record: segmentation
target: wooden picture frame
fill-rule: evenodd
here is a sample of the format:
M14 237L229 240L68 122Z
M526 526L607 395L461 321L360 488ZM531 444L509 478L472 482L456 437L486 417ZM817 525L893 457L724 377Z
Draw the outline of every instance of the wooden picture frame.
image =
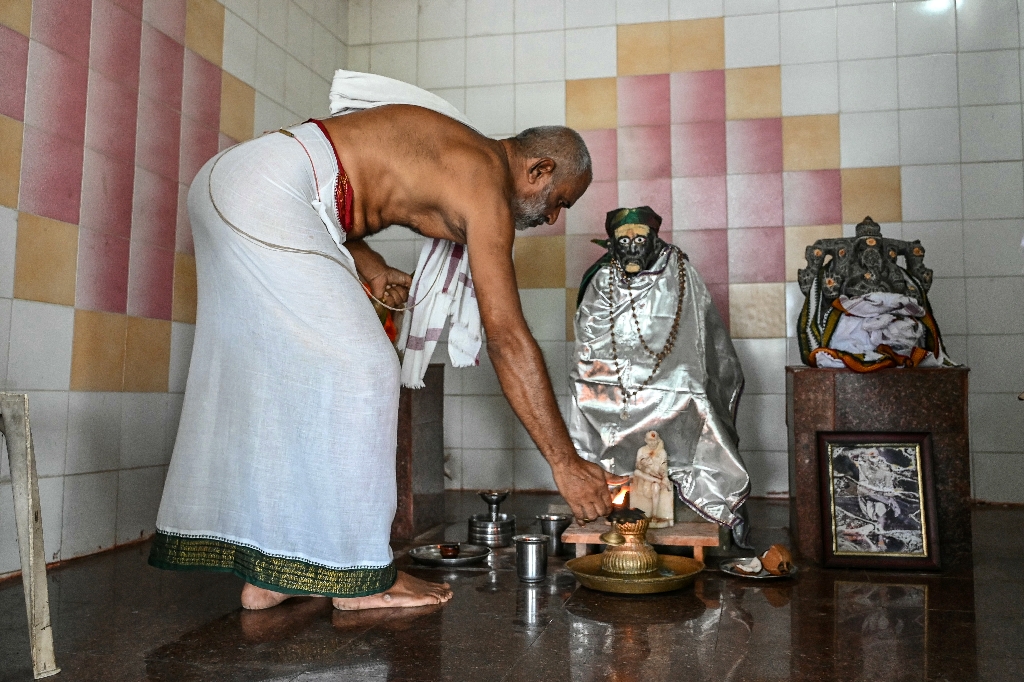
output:
M940 566L937 521L931 463L931 434L921 433L819 432L818 437L823 549L823 562L826 567L853 568L938 570Z

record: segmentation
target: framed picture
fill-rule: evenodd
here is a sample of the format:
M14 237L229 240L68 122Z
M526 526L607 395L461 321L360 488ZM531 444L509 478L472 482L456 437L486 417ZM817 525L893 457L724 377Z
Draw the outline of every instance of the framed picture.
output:
M818 435L821 493L823 548L824 565L830 567L935 570L940 566L937 525L931 474L931 438L929 433L873 433L823 432Z

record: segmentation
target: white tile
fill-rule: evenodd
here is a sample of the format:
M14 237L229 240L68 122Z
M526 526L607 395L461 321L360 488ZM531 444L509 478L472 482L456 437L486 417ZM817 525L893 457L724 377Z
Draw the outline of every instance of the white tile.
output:
M444 454L445 490L458 490L462 489L462 448L446 448Z
M69 396L67 450L65 473L70 475L118 469L120 458L122 414L122 394L109 392L72 392Z
M69 391L40 391L29 393L29 417L36 462L37 475L41 477L62 476L65 470L65 459L67 443Z
M463 430L462 411L462 407L464 399L462 396L446 395L444 398L444 413L443 420L444 446L446 449L453 448L461 448L463 440L462 437Z
M514 29L516 33L535 31L561 30L565 28L564 4L563 0L514 0Z
M569 395L568 371L566 349L566 343L562 341L542 341L538 343L541 348L544 360L553 389L557 396Z
M520 132L528 128L547 125L565 125L565 81L539 83L521 84L515 85L515 96L516 126L514 132Z
M664 21L668 19L668 0L616 0L616 19L618 24L628 24Z
M524 315L534 337L539 341L565 341L565 294L563 288L553 289L520 289L519 294Z
M939 222L903 222L902 238L908 241L920 240L925 250L925 265L933 270L935 278L964 277L964 225L959 221L941 221Z
M265 132L288 126L298 122L297 117L281 105L257 91L255 101L254 126L254 132L257 137Z
M956 51L956 14L952 1L944 5L933 0L919 0L912 2L902 2L897 4L898 51L900 55L909 55Z
M313 58L313 27L314 23L312 17L295 4L290 4L288 9L287 46L287 51L305 64L309 64Z
M256 90L280 104L284 104L287 55L284 50L263 36L259 36L257 46L256 73Z
M561 80L565 80L565 32L560 30L515 35L514 41L514 78L517 83Z
M783 116L792 116L826 114L833 114L839 112L838 71L836 61L822 63L786 65L781 66L782 110Z
M836 30L836 10L832 8L782 13L780 17L781 64L788 64L833 61L837 59Z
M1007 313L1019 309L1020 301L1024 299L1024 276L1015 277L983 278L966 278L967 320L969 334L1024 334L1024 315Z
M355 0L343 0L337 4L328 0L325 4L333 7L332 11L335 16L335 21L333 25L325 24L339 40L346 44L349 39L349 11L350 3Z
M787 494L789 485L788 464L788 454L784 451L743 451L741 455L750 477L751 489L751 495L757 497L772 497L783 496Z
M230 11L225 13L223 45L223 69L252 87L256 85L256 68L258 35L255 29L236 15Z
M974 107L961 107L962 162L1018 160L1022 158L1021 106L1017 104Z
M737 68L780 64L779 23L779 14L760 14L725 18L725 52L727 68Z
M485 135L492 135L511 131L515 129L514 118L514 85L499 85L466 89L466 115Z
M779 4L781 11L790 11L821 8L832 7L836 6L836 0L780 0Z
M414 84L415 84L417 73L417 42L404 42L398 43L374 44L370 46L370 72Z
M463 86L465 81L465 39L461 38L424 41L418 42L418 86L425 88L451 88Z
M12 304L10 328L10 344L7 374L7 384L10 389L49 390L69 390L74 319L74 309L70 307L14 299Z
M1024 171L1020 162L1003 162L999 163L962 164L964 215L966 219L1017 218L1024 217Z
M785 286L786 300L787 337L795 339L799 316L806 299L796 282L787 282Z
M1021 101L1020 90L1019 55L1017 50L1000 50L1002 51L975 53L960 53L959 61L960 104L965 105L1016 103Z
M119 469L153 466L165 466L169 461L170 453L167 449L167 394L159 393L123 394Z
M935 317L942 332L954 335L967 334L966 292L963 278L955 278L934 279L931 287L928 292L928 297Z
M510 449L506 450L491 450L464 448L462 452L462 488L472 490L497 489L512 488L514 481L514 451Z
M840 114L841 168L898 166L900 161L899 152L899 127L898 112L893 111L873 112L845 113Z
M785 395L772 394L768 395L744 395L740 401L736 424L740 439L739 443L742 450L780 451L787 450L787 432L785 424Z
M961 51L987 50L1009 48L1017 48L1019 44L1019 35L1018 9L1016 0L971 0L957 2L956 15L958 44Z
M1024 382L1024 363L1019 361L1024 354L1024 335L996 335L972 334L967 337L969 357L971 361L970 388L973 393L1020 393Z
M532 449L519 449L515 451L514 470L514 490L519 491L553 491L557 490L550 467L539 451L533 447Z
M967 276L1011 276L1024 274L1024 249L1022 249L1022 236L1024 236L1024 221L1016 219L1003 220L969 221L964 223L964 265Z
M418 40L424 40L460 37L464 37L466 33L466 0L421 0L419 6L419 19Z
M13 294L15 263L16 240L18 212L12 208L0 207L0 298L12 298Z
M958 335L946 334L942 332L942 341L946 355L952 362L957 363L965 364L968 358L967 347L967 342L968 336L964 335Z
M744 379L744 396L763 394L785 394L786 339L734 339L733 344L743 369Z
M315 73L310 72L309 78L312 85L309 94L308 110L312 118L325 118L330 116L330 104L329 95L331 87L331 82L322 78Z
M565 78L569 80L608 77L614 77L617 71L616 26L577 29L565 31Z
M470 86L504 84L514 82L514 46L513 36L509 35L473 37L467 40L466 73L466 85Z
M669 20L685 20L690 19L719 17L724 16L724 4L723 0L670 0L669 7Z
M222 3L226 9L236 14L254 27L258 25L258 11L259 3L255 0L226 0ZM161 0L146 0L144 4L144 12L143 17L144 21L148 21L145 6L161 2Z
M348 23L347 42L350 46L355 45L367 45L370 41L370 29L371 17L370 0L349 0L348 9Z
M565 28L574 28L598 26L616 26L616 0L564 0Z
M902 57L898 59L899 105L901 109L957 106L958 100L957 69L956 55L947 54L913 57Z
M960 168L954 165L930 165L928 166L903 166L901 170L902 212L904 220L913 221L928 221L958 219L962 218Z
M507 0L467 0L466 34L470 36L505 34L514 32L514 3Z
M894 2L840 7L837 11L838 56L839 60L891 57L896 55L896 18Z
M724 0L723 7L724 15L729 16L776 12L780 9L778 0Z
M133 541L153 534L156 529L156 519L161 499L166 473L166 467L160 466L118 472L118 483L116 525L116 542L119 544Z
M347 52L347 60L344 66L339 65L339 68L345 68L352 71L369 72L370 66L369 62L370 56L370 51L368 46L349 46Z
M839 62L839 88L840 110L844 112L890 110L898 108L897 69L896 59L892 58L869 60L845 61Z
M371 0L371 43L413 41L417 39L418 12L417 0Z
M8 298L0 298L0 390L5 390L8 388L7 383L7 373L11 324L11 318L12 300Z
M466 88L449 88L431 89L430 92L442 98L454 106L461 112L465 114L466 110Z
M66 559L94 553L114 546L117 509L117 488L118 472L108 472L68 476L64 477L64 495L61 558Z
M1020 451L1020 434L1018 429L1006 428L1010 424L1019 423L1021 406L1014 393L1005 394L971 394L969 403L972 452L1009 452ZM975 456L975 463L982 458Z
M960 163L959 110L956 108L931 108L927 109L904 110L900 112L900 147L901 163L909 165L944 163Z
M972 456L972 476L974 484L972 492L973 497L982 501L994 503L1019 504L1024 503L1024 460L1020 452L1000 453L987 453ZM1002 428L1003 433L1009 430ZM1011 395L1007 400L1013 399Z
M481 349L479 366L456 369L453 371L462 378L462 395L502 395L502 391L492 364L484 349Z
M282 48L287 45L288 11L288 3L277 0L259 0L258 15L258 29L261 34Z
M166 444L166 452L173 453L173 448L175 443L181 416L184 396L180 394L168 394L167 399L166 435L167 439Z
M63 516L63 477L39 479L40 510L43 527L44 553L47 563L61 559L61 531ZM21 570L17 531L11 482L0 483L0 575Z
M312 72L299 61L289 54L286 58L286 68L284 105L290 110L302 116L306 116L309 102Z

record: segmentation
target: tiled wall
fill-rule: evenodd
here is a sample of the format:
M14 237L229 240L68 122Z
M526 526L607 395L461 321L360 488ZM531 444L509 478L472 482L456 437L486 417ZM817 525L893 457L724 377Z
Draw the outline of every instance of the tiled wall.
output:
M182 402L195 320L195 264L185 204L189 183L202 164L220 149L264 131L326 113L330 76L346 60L347 3L333 0L238 0L221 5L214 0L5 0L0 9L0 389L28 393L39 472L47 560L69 559L151 533ZM18 568L10 479L5 452L0 465L0 576Z
M571 306L582 272L600 253L588 240L603 233L603 212L620 205L651 204L665 219L661 236L681 246L701 272L730 328L748 380L738 419L742 449L757 495L787 492L784 365L800 362L792 330L803 299L795 282L805 246L818 238L853 233L853 224L870 214L890 237L923 240L936 279L930 295L951 356L970 365L974 496L991 501L1024 501L1024 410L1015 395L1024 389L1024 266L1020 246L1024 222L1021 103L1021 13L1015 0L931 0L874 2L841 0L350 0L349 66L416 83L450 100L487 133L500 138L537 124L566 124L581 130L595 159L594 185L560 224L530 231L516 241L516 265L524 311L546 355L564 409L572 347ZM513 416L486 361L480 368L447 372L446 435L451 487L552 487L546 466ZM419 242L396 227L377 238L379 248L400 267L413 268Z

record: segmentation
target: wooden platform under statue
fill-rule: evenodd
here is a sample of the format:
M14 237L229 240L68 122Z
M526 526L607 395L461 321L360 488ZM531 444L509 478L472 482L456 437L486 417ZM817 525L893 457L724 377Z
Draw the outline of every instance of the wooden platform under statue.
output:
M647 541L653 545L693 547L694 559L703 562L704 547L717 547L719 543L719 526L711 522L703 521L699 522L681 522L665 528L651 529L647 530ZM576 545L576 556L583 556L587 554L587 546L601 544L600 535L611 530L611 525L602 518L582 526L572 524L562 535L562 543Z

